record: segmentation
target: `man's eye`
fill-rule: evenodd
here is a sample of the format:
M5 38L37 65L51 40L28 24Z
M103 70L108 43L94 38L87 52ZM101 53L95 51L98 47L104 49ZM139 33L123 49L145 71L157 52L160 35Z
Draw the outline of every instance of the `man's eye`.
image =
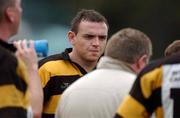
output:
M106 36L99 36L99 39L103 41L104 40L106 40Z
M94 38L94 36L92 35L86 35L85 38L90 39Z

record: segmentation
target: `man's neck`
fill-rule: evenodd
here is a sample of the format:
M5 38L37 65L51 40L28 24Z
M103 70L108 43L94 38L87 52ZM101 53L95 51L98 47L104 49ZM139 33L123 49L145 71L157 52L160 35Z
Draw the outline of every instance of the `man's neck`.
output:
M5 24L0 24L0 39L5 41L6 43L9 38L10 38L11 34L8 28L8 26L7 28Z
M98 61L94 62L96 61L92 62L93 61L87 61L82 59L77 56L72 52L70 54L69 52L70 59L74 62L78 64L88 72L92 71L96 66L97 62Z

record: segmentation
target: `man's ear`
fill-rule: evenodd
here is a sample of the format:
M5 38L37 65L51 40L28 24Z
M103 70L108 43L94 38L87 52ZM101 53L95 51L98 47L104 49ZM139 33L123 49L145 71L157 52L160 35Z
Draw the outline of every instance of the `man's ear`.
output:
M14 19L15 13L12 7L7 7L4 12L5 12L5 16L8 21L13 22L14 22Z
M68 37L69 42L73 45L75 44L76 34L74 32L70 31L69 31L67 35Z
M140 70L145 67L148 62L148 58L147 54L145 54L143 55L139 58L137 64L139 65L137 65Z

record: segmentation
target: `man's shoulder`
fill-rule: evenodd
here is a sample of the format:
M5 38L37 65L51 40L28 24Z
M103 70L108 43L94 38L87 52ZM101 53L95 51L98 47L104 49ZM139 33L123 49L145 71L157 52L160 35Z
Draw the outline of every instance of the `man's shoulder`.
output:
M164 57L151 62L142 70L140 74L147 73L150 71L155 70L153 69L159 68L163 66L168 65L180 64L180 54L176 54L178 55L168 56L170 57Z
M1 53L0 54L0 59L1 61L0 62L2 67L2 63L3 65L6 64L7 66L7 68L9 64L10 68L12 66L15 64L17 64L17 60L15 56L13 55L14 54L4 48L0 46Z
M62 53L58 54L55 54L42 59L39 61L39 67L40 67L46 63L52 61L64 60Z
M46 63L51 61L55 61L62 60L70 61L69 53L73 50L71 48L67 48L67 50L66 48L64 52L52 55L49 56L40 60L38 64L39 66L40 67Z
M103 77L110 78L115 76L113 75L119 75L117 77L123 78L121 77L127 78L125 77L134 78L137 76L135 74L124 70L114 69L110 69L106 68L108 69L102 68L104 69L97 69L91 73L93 74L91 75L99 75Z

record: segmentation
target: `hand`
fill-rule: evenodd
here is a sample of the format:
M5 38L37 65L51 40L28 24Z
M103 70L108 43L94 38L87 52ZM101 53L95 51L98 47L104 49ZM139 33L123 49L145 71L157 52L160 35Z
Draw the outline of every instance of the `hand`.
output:
M29 47L27 47L27 41L25 40L18 40L20 41L16 41L15 40L14 45L17 49L16 54L14 54L24 62L26 66L28 71L37 70L38 70L38 58L34 48L34 41L30 40L29 43Z

